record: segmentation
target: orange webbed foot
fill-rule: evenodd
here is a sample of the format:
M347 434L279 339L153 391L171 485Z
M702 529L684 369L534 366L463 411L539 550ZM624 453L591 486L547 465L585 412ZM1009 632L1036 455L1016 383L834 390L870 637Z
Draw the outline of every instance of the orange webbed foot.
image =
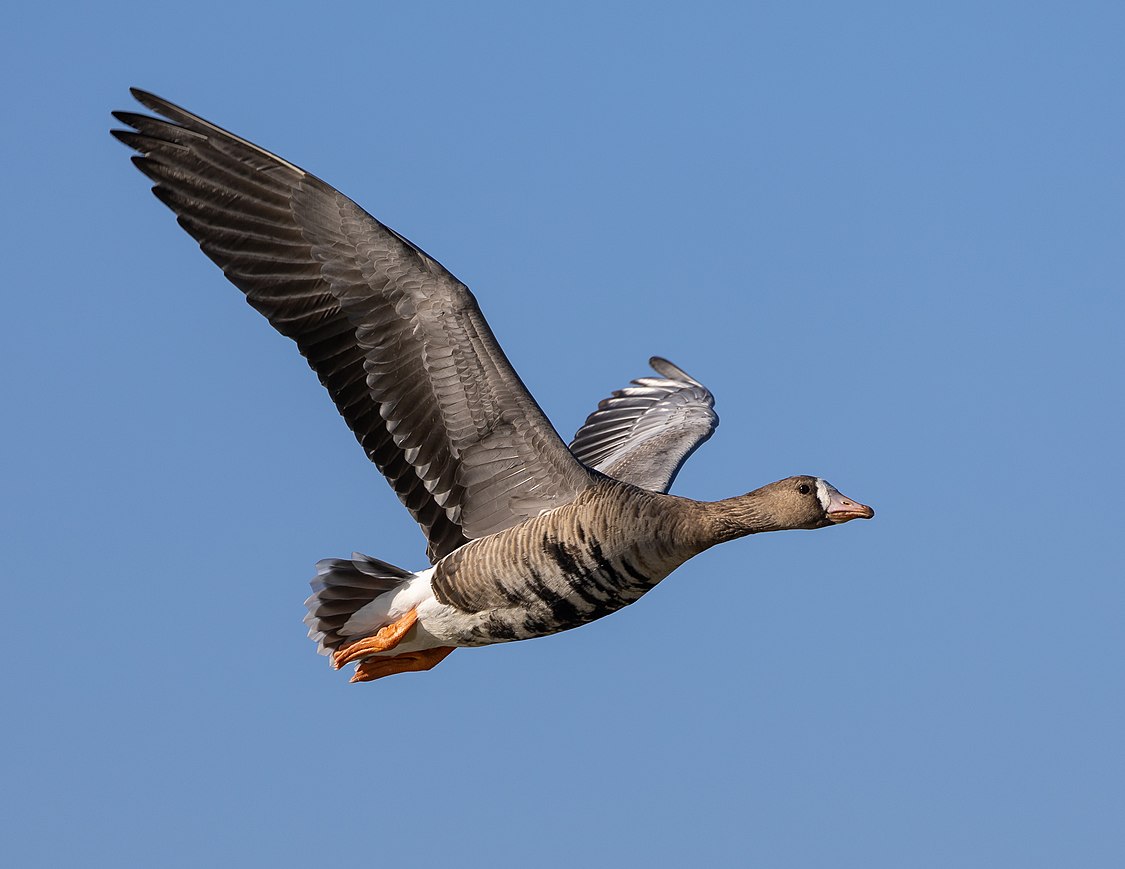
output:
M375 635L363 638L336 650L332 655L332 665L337 670L346 664L380 652L388 651L398 645L417 621L417 611L413 608L397 620L379 630Z
M441 647L432 649L406 653L391 657L366 658L357 665L356 670L350 681L353 683L370 681L398 673L430 670L439 663L454 650L454 647Z

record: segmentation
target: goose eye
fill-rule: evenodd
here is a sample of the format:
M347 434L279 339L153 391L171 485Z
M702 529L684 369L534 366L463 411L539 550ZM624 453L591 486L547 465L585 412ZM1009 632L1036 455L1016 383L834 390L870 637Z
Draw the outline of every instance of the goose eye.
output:
M799 485L798 490L800 494L805 495L809 494L811 490L809 485L803 483Z

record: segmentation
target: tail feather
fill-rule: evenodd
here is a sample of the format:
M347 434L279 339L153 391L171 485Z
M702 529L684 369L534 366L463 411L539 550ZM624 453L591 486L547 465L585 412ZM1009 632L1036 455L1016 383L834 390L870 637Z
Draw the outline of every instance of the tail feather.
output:
M386 592L393 591L415 575L411 572L374 558L355 552L350 559L325 559L317 562L317 575L310 583L314 593L304 602L309 614L303 620L309 627L308 636L318 643L318 654L328 655L348 638L338 633L356 612Z

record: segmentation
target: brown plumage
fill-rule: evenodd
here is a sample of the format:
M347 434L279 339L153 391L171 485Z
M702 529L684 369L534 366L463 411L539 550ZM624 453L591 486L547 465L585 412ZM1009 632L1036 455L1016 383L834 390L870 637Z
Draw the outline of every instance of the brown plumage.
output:
M454 647L516 640L566 630L630 604L690 557L720 542L761 531L820 527L874 515L816 477L793 477L726 501L702 503L665 494L682 463L716 428L713 399L706 387L666 360L652 358L658 377L640 378L603 401L567 448L503 355L470 291L438 262L315 176L165 100L136 89L133 96L163 118L123 111L114 115L132 129L112 133L137 152L133 162L154 182L153 191L209 256L277 330L295 341L370 459L376 464L427 536L431 569L412 573L362 555L321 562L308 605L310 633L337 666L355 661L358 681L434 666Z
M554 633L592 621L633 602L686 561L714 545L754 533L793 529L814 529L874 514L871 509L842 497L826 508L817 489L827 485L815 478L800 476L775 482L747 494L716 502L702 502L647 490L608 478L598 479L569 504L501 532L466 544L436 564L431 583L436 600L465 613L489 613L488 617L458 641L462 645L477 645Z

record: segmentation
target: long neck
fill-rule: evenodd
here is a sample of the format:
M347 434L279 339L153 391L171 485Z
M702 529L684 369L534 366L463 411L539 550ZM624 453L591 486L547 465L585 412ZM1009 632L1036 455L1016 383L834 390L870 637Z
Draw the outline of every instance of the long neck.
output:
M756 490L747 494L713 502L702 502L708 546L739 538L750 534L781 530L787 527L770 510L761 490Z

